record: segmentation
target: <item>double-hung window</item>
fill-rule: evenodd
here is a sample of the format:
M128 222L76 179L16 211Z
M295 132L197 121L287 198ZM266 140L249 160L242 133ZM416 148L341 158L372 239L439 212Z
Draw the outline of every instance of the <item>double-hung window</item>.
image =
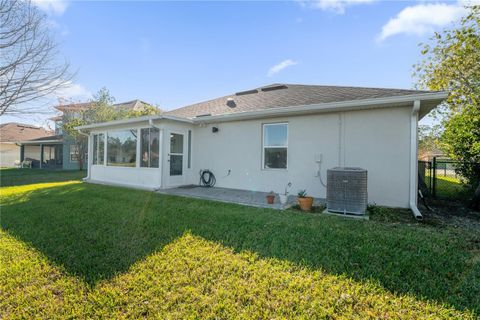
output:
M79 158L79 153L78 146L75 144L71 144L69 147L70 162L78 162Z
M141 159L140 166L144 167L159 168L159 129L155 128L146 128L141 130Z
M273 123L271 124L263 124L263 169L287 169L288 138L288 123Z
M104 163L105 137L103 133L99 133L101 134L94 134L93 137L93 164L96 165L103 165Z

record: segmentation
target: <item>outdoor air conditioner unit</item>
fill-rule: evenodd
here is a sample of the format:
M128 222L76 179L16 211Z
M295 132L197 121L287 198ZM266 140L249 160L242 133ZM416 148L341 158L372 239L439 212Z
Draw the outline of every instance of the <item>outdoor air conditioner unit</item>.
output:
M332 212L347 214L361 215L365 214L367 207L367 170L361 168L347 167L337 167L327 170L327 211Z

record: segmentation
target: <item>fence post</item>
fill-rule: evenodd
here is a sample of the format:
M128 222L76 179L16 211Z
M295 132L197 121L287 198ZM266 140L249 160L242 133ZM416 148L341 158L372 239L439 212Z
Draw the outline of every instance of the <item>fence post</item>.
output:
M433 198L436 198L436 174L437 164L436 157L433 157L432 168L432 194Z

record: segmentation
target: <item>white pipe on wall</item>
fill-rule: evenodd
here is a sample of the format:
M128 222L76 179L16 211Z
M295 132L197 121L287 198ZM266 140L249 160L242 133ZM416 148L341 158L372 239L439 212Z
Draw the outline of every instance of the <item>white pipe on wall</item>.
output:
M411 115L410 136L410 183L409 204L415 219L419 220L423 220L423 217L419 210L417 206L417 190L418 162L417 157L418 142L417 138L418 122L418 115L420 108L420 100L415 100L413 106Z

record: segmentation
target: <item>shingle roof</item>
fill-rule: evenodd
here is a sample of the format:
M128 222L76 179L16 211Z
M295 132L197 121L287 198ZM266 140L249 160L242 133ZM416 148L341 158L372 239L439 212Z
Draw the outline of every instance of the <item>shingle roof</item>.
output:
M16 123L7 123L0 125L0 142L13 142L29 140L44 137L53 136L54 133L43 128L30 125L26 124Z
M390 97L430 92L426 91L399 89L374 88L339 86L305 85L289 84L274 84L225 96L173 110L165 113L168 115L187 118L193 118L204 115L218 115L275 108L290 107L323 103Z
M141 110L144 106L149 105L149 104L143 101L137 99L135 100L120 103L114 104L113 107L117 109L130 110ZM73 111L84 110L92 106L94 104L91 102L86 102L84 103L75 103L56 106L54 107L58 110L63 111L70 110L68 111Z

